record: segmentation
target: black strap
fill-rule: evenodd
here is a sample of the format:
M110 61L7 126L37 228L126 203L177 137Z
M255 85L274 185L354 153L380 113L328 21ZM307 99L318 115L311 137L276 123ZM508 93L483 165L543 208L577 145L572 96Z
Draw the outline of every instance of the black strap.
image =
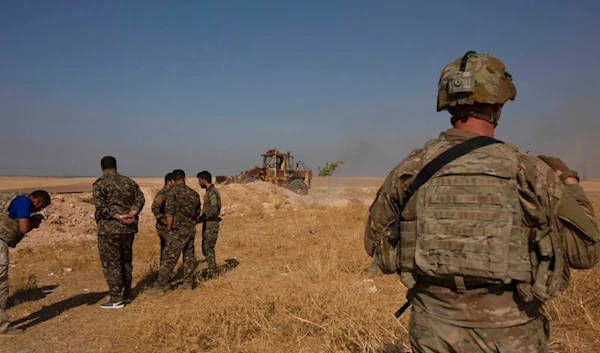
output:
M477 53L474 51L470 50L462 57L460 65L460 71L463 72L465 71L466 67L467 60Z
M410 301L407 300L403 306L393 315L397 318L398 318L407 310L410 305Z

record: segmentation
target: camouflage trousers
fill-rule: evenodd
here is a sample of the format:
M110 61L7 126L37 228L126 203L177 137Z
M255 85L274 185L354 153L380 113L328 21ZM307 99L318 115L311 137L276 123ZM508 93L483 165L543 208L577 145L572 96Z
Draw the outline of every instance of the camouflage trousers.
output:
M448 353L461 352L484 353L548 353L547 343L549 336L549 324L547 319L541 315L537 318L527 323L517 326L502 328L464 328L440 322L430 315L412 310L409 322L409 330L410 342L414 353Z
M10 320L8 315L6 311L8 302L9 292L8 272L9 268L9 248L8 244L4 241L0 239L0 333L6 331L10 326Z
M183 253L183 280L187 283L194 283L195 253L195 229L191 230L174 230L172 235L167 235L165 247L162 253L162 259L159 271L157 283L161 288L165 289L168 287L173 276L173 271L181 254Z
M112 234L110 235L102 235L98 236L98 248L104 274L110 293L111 301L116 302L123 300L125 298L130 298L131 293L132 273L132 249L135 234Z
M160 241L160 264L162 264L163 253L166 246L166 240L169 235L166 229L164 228L158 228L157 226L157 233L159 237Z
M218 237L219 226L219 222L204 222L202 232L202 248L203 254L207 262L209 270L216 270L217 268L216 260L215 255L215 247Z

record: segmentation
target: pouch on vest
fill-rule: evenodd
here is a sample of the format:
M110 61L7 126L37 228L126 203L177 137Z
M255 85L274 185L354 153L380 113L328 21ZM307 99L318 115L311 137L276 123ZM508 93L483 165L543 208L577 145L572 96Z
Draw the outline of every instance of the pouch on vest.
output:
M391 234L391 226L388 226L384 231L383 235L375 248L374 257L375 262L384 274L393 274L398 272L398 255L399 247L397 246L393 247L389 242L389 238Z
M0 213L0 239L6 241L9 246L13 248L22 240L24 236L20 231L18 221L11 219L8 215L4 213Z

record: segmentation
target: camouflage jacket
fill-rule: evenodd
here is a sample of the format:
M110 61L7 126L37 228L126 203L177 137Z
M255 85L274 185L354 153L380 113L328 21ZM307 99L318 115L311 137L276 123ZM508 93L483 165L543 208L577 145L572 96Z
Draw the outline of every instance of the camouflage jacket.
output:
M200 211L201 203L199 194L194 190L184 184L176 184L166 192L165 199L165 215L174 217L172 227L173 230L194 231Z
M574 268L591 268L600 260L600 244L598 236L598 229L593 208L580 185L564 185L549 166L536 157L520 153L519 158L518 173L517 177L521 208L525 214L524 220L530 217L554 217L559 229L565 251L564 256L568 265ZM505 327L522 324L531 320L536 316L541 306L540 302L525 303L511 290L490 293L487 288L473 289L461 294L446 286L419 281L409 294L414 310L427 313L442 321L463 327ZM421 148L413 151L389 173L370 208L364 235L364 244L366 252L372 257L376 246L386 230L396 220L400 201L413 179L423 166L422 159L425 149ZM477 136L473 133L457 129L450 129L440 134L440 138L456 144ZM411 197L404 209L402 215L405 220L415 220L415 197ZM556 212L551 215L541 214L528 200L549 204ZM589 226L585 230L577 225L587 222ZM568 199L575 200L566 207Z
M139 212L142 210L145 203L145 198L139 186L133 180L114 171L109 171L96 180L93 185L93 201L96 209L95 214L98 230L98 235L117 234L127 234L136 233L138 230ZM132 210L134 210L138 212L133 223L127 225L118 220L111 218L116 214L126 214Z
M203 212L201 218L201 220L209 222L217 222L221 220L219 216L221 209L221 200L220 193L214 185L207 188L204 198Z
M154 198L152 206L152 211L156 218L156 228L159 230L166 230L166 224L165 201L165 197L166 193L169 189L165 186L160 190L157 193Z

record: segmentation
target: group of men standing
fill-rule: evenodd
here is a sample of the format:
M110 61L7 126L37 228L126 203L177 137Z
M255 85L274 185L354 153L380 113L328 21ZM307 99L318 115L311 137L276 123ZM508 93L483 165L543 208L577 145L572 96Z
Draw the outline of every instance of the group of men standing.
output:
M184 289L192 289L195 282L194 270L196 266L195 247L196 224L203 223L203 253L208 263L208 274L213 275L218 272L214 252L220 220L219 216L221 205L220 194L211 182L212 178L209 172L203 171L197 175L200 186L206 190L203 210L199 194L186 184L187 179L184 170L177 169L165 176L165 185L156 195L151 209L156 217L156 229L160 239L160 262L158 278L153 287L148 293L152 295L163 295L168 288L173 277L173 270L180 255L183 254ZM139 214L145 203L145 198L139 186L131 179L118 173L116 159L110 155L101 160L103 175L93 184L93 198L96 209L95 218L98 225L98 247L103 270L110 292L110 300L100 306L104 308L121 308L132 301L131 285L132 279L132 250L134 237L138 230Z
M186 185L186 176L183 170L175 170L165 176L165 185L155 196L152 207L152 211L156 218L156 229L160 239L161 247L160 268L157 281L152 289L148 293L152 295L164 295L164 291L169 287L172 272L180 254L183 253L183 289L192 289L195 282L194 271L196 265L195 246L196 224L202 223L202 251L208 264L207 272L209 276L216 274L218 270L216 263L214 250L218 236L220 217L221 201L219 192L212 183L212 175L207 171L203 171L197 174L198 182L201 188L206 190L203 204L200 200L199 194L193 189Z

